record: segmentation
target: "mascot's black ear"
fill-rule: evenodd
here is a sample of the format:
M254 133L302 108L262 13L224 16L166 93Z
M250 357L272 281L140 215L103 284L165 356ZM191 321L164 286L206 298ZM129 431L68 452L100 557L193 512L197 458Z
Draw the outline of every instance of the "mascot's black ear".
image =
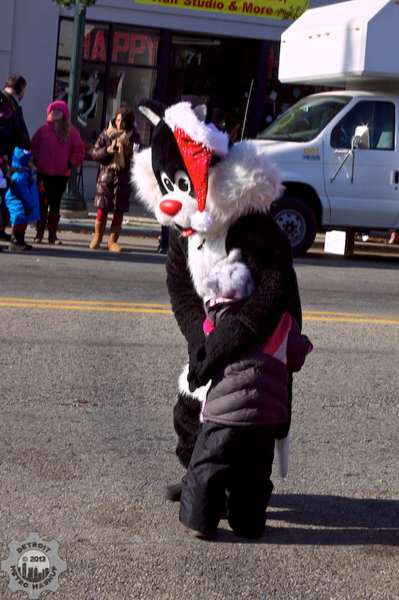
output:
M200 121L204 122L206 121L207 113L207 108L206 104L200 104L202 105L197 105L197 106L193 108L193 111L197 117Z
M155 100L148 99L143 101L139 102L138 107L139 111L155 126L161 121L164 115L165 111L165 105Z

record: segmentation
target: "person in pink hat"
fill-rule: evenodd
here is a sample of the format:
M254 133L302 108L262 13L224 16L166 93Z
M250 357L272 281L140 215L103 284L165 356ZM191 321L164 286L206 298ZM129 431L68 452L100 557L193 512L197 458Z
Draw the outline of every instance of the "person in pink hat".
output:
M39 188L41 205L41 215L37 225L36 237L34 241L38 244L42 242L46 226L48 227L48 244L60 243L57 237L57 229L60 216L60 205L72 168L79 166L83 161L85 153L84 144L77 129L71 125L69 109L65 101L57 100L47 105L47 122L37 130L32 139L32 153L38 174L37 179Z

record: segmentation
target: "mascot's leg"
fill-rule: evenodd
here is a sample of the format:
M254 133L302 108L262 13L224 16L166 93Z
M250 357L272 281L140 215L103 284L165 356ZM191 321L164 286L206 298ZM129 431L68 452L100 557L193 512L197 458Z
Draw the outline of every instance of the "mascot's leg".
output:
M199 430L201 424L199 420L201 409L201 403L195 398L183 392L179 392L173 415L174 421L174 426L178 439L176 450L176 454L180 462L184 468L188 467L193 451Z
M187 381L188 365L186 365L178 380L179 390L177 400L173 414L174 426L178 439L176 450L176 454L183 467L187 469L190 462L200 428L200 416L202 403L205 399L209 385L199 388L193 393L190 392ZM180 483L168 485L166 489L166 499L173 501L180 501L181 491L181 481Z

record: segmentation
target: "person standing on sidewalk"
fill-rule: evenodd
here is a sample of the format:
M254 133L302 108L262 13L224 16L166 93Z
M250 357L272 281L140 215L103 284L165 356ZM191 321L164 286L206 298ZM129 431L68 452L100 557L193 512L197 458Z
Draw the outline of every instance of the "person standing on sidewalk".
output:
M58 100L49 104L47 108L47 122L37 130L32 139L32 151L38 174L38 182L41 200L41 212L37 227L35 242L41 244L47 223L48 229L48 244L60 243L57 237L57 231L60 215L60 205L72 168L79 166L83 161L85 153L84 144L77 129L71 125L69 109L64 101Z
M121 231L123 214L129 210L129 200L132 190L132 185L130 179L130 165L133 153L139 145L139 137L134 126L134 115L131 109L123 106L119 108L107 128L99 136L91 153L92 158L100 163L97 179L96 192L94 203L98 210L95 223L94 235L90 244L90 249L98 249L102 241L107 221L108 212L113 212L113 218L107 244L108 250L112 252L120 252L123 248L117 243Z
M39 203L38 192L36 182L32 172L33 165L31 151L16 147L12 155L10 183L5 196L5 199L10 216L12 231L9 249L10 251L23 252L33 248L25 242L25 235L27 224L38 220L39 216Z
M16 146L26 149L30 149L30 137L25 122L22 109L20 103L23 99L27 83L23 76L15 74L9 76L5 84L4 91L0 92L0 157L4 162L4 171L7 172L7 164L11 161L14 150ZM9 220L9 215L6 207L4 190L0 190L0 239L9 241L11 236L4 232Z

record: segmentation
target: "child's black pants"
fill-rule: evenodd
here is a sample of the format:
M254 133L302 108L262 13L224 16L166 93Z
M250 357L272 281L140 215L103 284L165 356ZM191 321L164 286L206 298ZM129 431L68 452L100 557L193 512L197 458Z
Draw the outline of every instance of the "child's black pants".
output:
M259 426L235 427L222 426L212 423L204 423L199 432L187 473L184 477L180 507L180 520L185 526L205 534L214 533L222 516L226 513L230 526L237 535L249 538L259 538L263 532L266 520L266 509L273 487L270 477L274 455L274 437L270 437L266 427Z

